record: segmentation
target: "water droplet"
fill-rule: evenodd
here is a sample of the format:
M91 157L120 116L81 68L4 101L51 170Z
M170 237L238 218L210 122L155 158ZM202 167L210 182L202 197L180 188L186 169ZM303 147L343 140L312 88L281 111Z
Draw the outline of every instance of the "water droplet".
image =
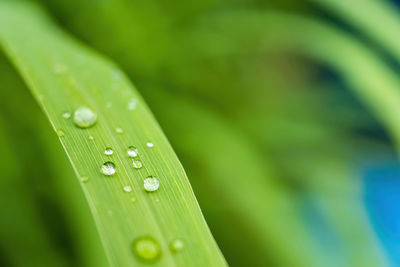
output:
M58 131L57 129L57 135L60 137L64 137L65 136L65 132L63 130L59 129Z
M121 128L117 128L115 129L116 133L122 134L123 133L123 129Z
M131 203L135 204L137 200L135 197L131 197L130 201L131 199Z
M141 260L148 262L153 262L157 260L161 255L161 249L157 241L153 238L149 236L144 236L136 239L133 244L133 251L136 256Z
M123 189L124 191L129 193L130 192L132 191L132 187L128 185L126 186L124 186Z
M71 113L70 112L66 112L62 114L62 117L65 119L69 119L71 117Z
M183 250L183 249L185 245L183 240L181 239L177 239L173 240L170 244L170 250L175 253L179 252L179 251Z
M67 71L67 67L66 66L62 64L56 63L53 67L53 72L56 74L62 74L66 72Z
M91 134L88 138L90 140L94 140L94 138Z
M147 141L146 146L150 148L154 147L154 144L152 142L148 142Z
M137 99L133 98L131 99L129 100L131 101L129 101L127 106L128 110L135 110L137 106L137 101L138 103Z
M89 179L87 178L89 177L82 177L80 178L81 182L86 183L87 183Z
M102 165L101 169L101 173L107 176L111 176L115 174L116 170L115 164L111 162L106 162Z
M120 70L116 69L115 68L112 72L112 79L118 81L122 79L123 75L123 74Z
M112 107L112 103L111 102L107 102L106 104L106 108L111 108Z
M88 128L92 126L96 123L97 117L97 115L90 109L86 107L82 106L75 110L74 115L74 121L75 125L81 128Z
M113 154L114 152L112 148L108 147L107 147L104 152L104 154L108 156Z
M134 160L133 159L132 164L135 169L139 169L142 168L142 162L139 160Z
M149 192L152 192L158 190L159 186L159 182L157 178L155 177L147 177L144 181L144 189Z
M113 215L113 211L112 210L108 210L107 213L110 217L111 216Z
M127 152L128 156L133 158L137 156L138 154L138 149L136 147L132 146L129 146Z

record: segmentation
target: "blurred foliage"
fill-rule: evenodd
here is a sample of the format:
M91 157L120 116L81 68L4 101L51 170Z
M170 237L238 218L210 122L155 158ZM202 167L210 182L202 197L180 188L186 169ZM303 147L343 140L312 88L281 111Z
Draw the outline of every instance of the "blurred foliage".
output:
M398 11L388 3L382 6L374 1L356 1L365 11L358 12L353 1L338 0L282 1L207 0L203 1L159 0L138 1L134 0L35 0L68 32L89 46L111 58L121 66L137 86L157 118L183 163L207 221L229 264L233 266L384 266L388 260L371 226L362 201L362 166L392 158L400 140L400 130L397 123L400 79L387 58L398 62L395 37L399 28L386 26L398 21ZM54 170L56 164L65 164L65 159L59 151L50 157L43 147L47 140L55 139L23 85L6 61L2 57L0 75L8 100L0 109L0 140L3 148L2 159L5 176L3 190L11 191L15 206L7 206L9 197L3 192L4 217L20 223L14 225L6 220L1 221L0 259L12 266L59 266L97 265L79 254L79 244L86 238L72 238L66 231L80 231L76 225L90 220L79 207L85 201L60 209L68 197L45 193L64 188L51 179L54 174L70 173L67 166ZM370 2L379 15L387 18L382 22L372 14L365 18ZM81 210L80 223L71 219L71 210ZM26 124L23 113L29 113L30 123ZM70 185L64 194L72 194L74 186ZM376 29L385 28L386 35ZM13 251L24 255L22 260Z

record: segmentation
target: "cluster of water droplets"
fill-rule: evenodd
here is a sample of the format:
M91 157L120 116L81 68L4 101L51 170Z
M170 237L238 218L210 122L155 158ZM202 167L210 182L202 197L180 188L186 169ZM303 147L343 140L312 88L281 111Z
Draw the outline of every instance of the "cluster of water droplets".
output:
M152 263L157 261L161 257L162 253L161 247L157 241L157 240L150 236L141 236L134 240L132 248L134 253L140 260L148 263ZM185 246L184 240L178 238L171 241L169 245L169 249L174 253L177 253L183 250Z
M150 236L143 236L134 240L132 248L134 253L140 260L147 262L153 262L158 260L161 256L161 248L156 239ZM81 106L75 110L73 114L66 112L62 114L62 118L67 119L73 118L73 123L78 127L83 129L93 127L97 121L97 114L91 109L85 106ZM139 151L135 146L129 146L126 151L128 157L132 159L132 167L135 169L141 169L143 166L142 162L138 159ZM146 192L153 192L159 190L160 182L155 176L149 176L143 180L143 187ZM101 166L100 171L103 175L111 177L117 173L116 165L111 161L106 161ZM184 243L182 239L174 239L169 245L170 250L174 253L181 251L184 247ZM127 105L128 110L132 110L136 109L137 103L137 99L132 98ZM104 150L104 155L111 156L114 154L114 150L110 147L106 147ZM126 185L122 188L124 192L128 193L132 192L132 186ZM86 183L90 180L85 176L80 178L81 182ZM115 128L115 132L120 134L124 133L122 128ZM61 130L56 131L61 138L66 134ZM154 144L149 141L145 145L149 148L153 148ZM132 203L136 203L137 199L131 196L130 201ZM89 134L88 139L90 140L94 140L93 136ZM112 211L108 210L108 215L112 216ZM111 103L108 103L106 107L111 108ZM115 77L119 78L119 73L115 73ZM61 72L58 69L57 72Z

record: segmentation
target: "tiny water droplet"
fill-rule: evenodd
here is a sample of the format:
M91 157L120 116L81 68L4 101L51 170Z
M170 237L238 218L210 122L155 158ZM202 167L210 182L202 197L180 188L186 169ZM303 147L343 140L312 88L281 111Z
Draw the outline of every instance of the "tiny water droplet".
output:
M132 164L135 169L139 169L142 168L142 162L139 160L134 160L133 159Z
M106 104L106 108L111 108L112 107L112 103L111 102L107 102Z
M104 152L104 154L108 156L113 154L114 152L112 148L108 147L107 147Z
M129 146L127 152L128 156L133 158L137 156L138 154L138 149L136 147L132 146Z
M90 109L87 107L82 106L75 110L74 115L74 121L75 125L81 128L88 128L92 126L96 123L97 119L97 115Z
M65 119L69 119L71 117L71 113L70 112L66 112L62 114L62 117Z
M147 141L146 146L150 148L154 147L154 144L152 142L148 142Z
M123 133L123 129L121 128L117 128L115 129L116 133L122 134Z
M123 189L124 191L129 193L130 192L132 191L132 187L128 185L126 186L124 186Z
M58 131L57 129L57 135L60 137L64 137L65 136L65 132L63 130L59 129Z
M135 110L137 106L137 99L133 98L131 98L130 101L129 101L127 106L128 110Z
M94 140L94 138L91 134L88 138L90 140Z
M179 251L183 250L185 245L183 240L178 238L178 239L173 240L170 244L170 250L175 253L179 252Z
M158 243L153 237L148 236L144 236L136 239L133 243L133 251L136 256L141 260L147 262L154 262L160 258L161 254L161 249Z
M131 197L130 201L131 199L131 203L135 204L137 200L135 197Z
M158 190L159 186L159 182L157 178L155 177L147 177L144 181L144 189L149 192L153 192L157 190Z
M67 71L67 67L66 66L62 64L56 63L53 67L53 72L56 74L62 74L66 72Z
M106 162L102 165L101 169L101 173L107 176L111 176L115 174L116 170L115 164L111 162Z
M123 75L123 74L120 70L116 69L115 68L112 72L112 79L118 81L122 79Z
M107 213L110 217L111 216L113 215L113 211L112 210L108 210Z
M89 178L87 177L82 177L80 178L81 182L86 183L88 182Z

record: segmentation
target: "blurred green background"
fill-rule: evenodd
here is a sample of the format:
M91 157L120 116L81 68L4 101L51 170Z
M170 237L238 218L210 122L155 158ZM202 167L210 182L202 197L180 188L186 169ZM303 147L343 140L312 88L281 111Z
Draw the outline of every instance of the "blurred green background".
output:
M184 166L206 219L230 266L400 266L400 167L396 156L400 137L396 115L400 115L400 106L390 105L392 96L400 95L400 2L371 0L270 0L185 0L36 0L64 30L93 49L117 62L128 75L144 97L177 153ZM0 183L0 266L104 266L105 260L99 254L98 263L88 262L86 253L100 245L83 197L80 192L69 164L49 124L10 63L2 54L0 60L0 77L4 100L0 106L1 178ZM86 240L87 232L91 233L94 239Z

